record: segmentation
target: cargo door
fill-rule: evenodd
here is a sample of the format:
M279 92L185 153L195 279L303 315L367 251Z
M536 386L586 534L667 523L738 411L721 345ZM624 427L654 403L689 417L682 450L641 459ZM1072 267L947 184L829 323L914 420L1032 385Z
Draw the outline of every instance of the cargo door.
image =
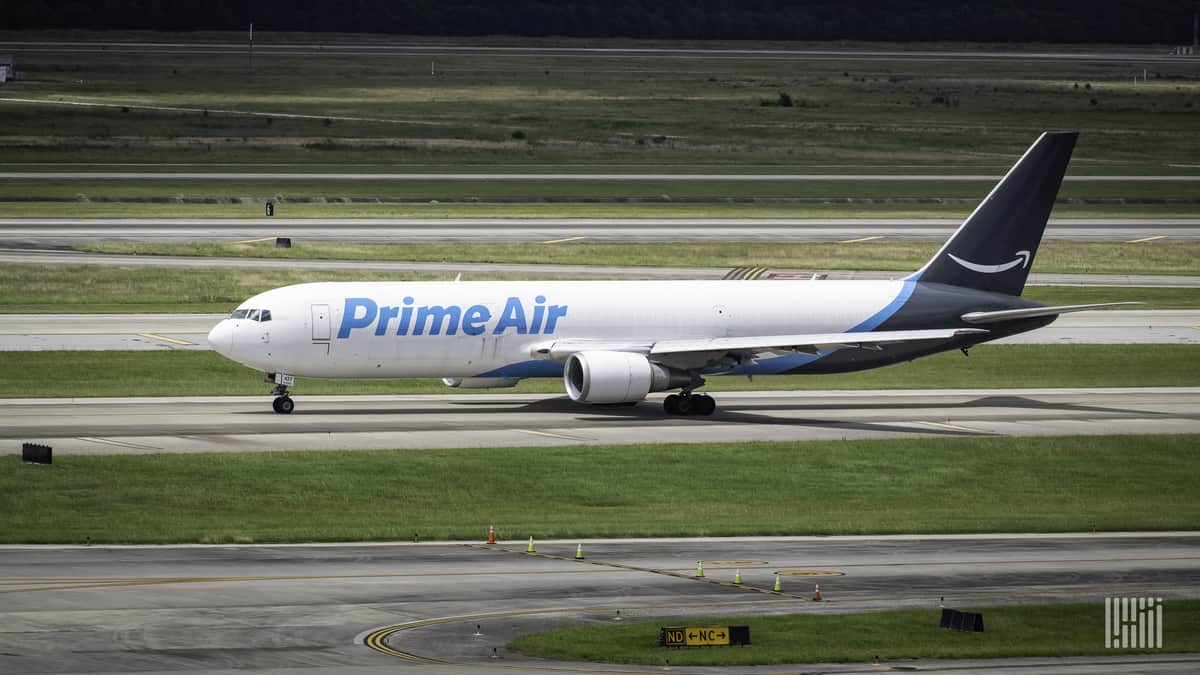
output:
M329 341L331 334L329 304L315 304L311 306L312 326L312 339L315 341Z

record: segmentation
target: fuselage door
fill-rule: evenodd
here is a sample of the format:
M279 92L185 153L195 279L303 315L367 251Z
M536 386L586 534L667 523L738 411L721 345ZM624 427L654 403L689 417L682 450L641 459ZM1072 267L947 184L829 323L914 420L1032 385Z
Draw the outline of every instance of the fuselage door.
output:
M315 341L329 341L331 333L329 305L323 304L315 304L311 306L312 324L312 339Z
M732 313L728 306L714 306L713 312L715 327L715 334L719 336L730 337L733 335L733 330Z

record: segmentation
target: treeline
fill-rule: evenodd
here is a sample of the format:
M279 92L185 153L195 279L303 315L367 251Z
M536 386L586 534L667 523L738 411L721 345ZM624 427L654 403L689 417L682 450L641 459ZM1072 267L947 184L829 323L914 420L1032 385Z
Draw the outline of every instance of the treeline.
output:
M258 30L400 34L436 36L479 36L490 35L648 38L667 39L926 41L1169 44L1191 44L1194 2L1186 0L994 0L908 0L645 0L87 0L6 0L0 7L0 27L18 30L40 29L143 30L242 30L253 20Z

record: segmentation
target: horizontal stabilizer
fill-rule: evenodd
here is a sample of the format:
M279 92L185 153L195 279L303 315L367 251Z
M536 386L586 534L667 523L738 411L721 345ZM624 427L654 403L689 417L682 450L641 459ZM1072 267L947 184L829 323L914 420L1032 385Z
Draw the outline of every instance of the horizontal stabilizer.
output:
M1145 304L1137 301L1045 307L1037 307L1007 310L975 312L966 313L961 316L962 321L973 324L985 324L1047 316L1119 306Z

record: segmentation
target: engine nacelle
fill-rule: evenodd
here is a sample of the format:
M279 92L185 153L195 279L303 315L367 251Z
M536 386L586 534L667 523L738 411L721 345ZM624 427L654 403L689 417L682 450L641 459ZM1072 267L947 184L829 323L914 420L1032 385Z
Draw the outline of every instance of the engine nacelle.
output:
M505 377L471 377L467 378L443 378L442 380L445 385L452 388L473 389L502 388L507 388L515 386L520 380L520 378Z
M601 351L585 351L569 355L564 368L564 383L567 392L572 401L603 404L633 402L641 400L650 392L685 386L691 382L690 375L650 362L644 355L625 352Z

